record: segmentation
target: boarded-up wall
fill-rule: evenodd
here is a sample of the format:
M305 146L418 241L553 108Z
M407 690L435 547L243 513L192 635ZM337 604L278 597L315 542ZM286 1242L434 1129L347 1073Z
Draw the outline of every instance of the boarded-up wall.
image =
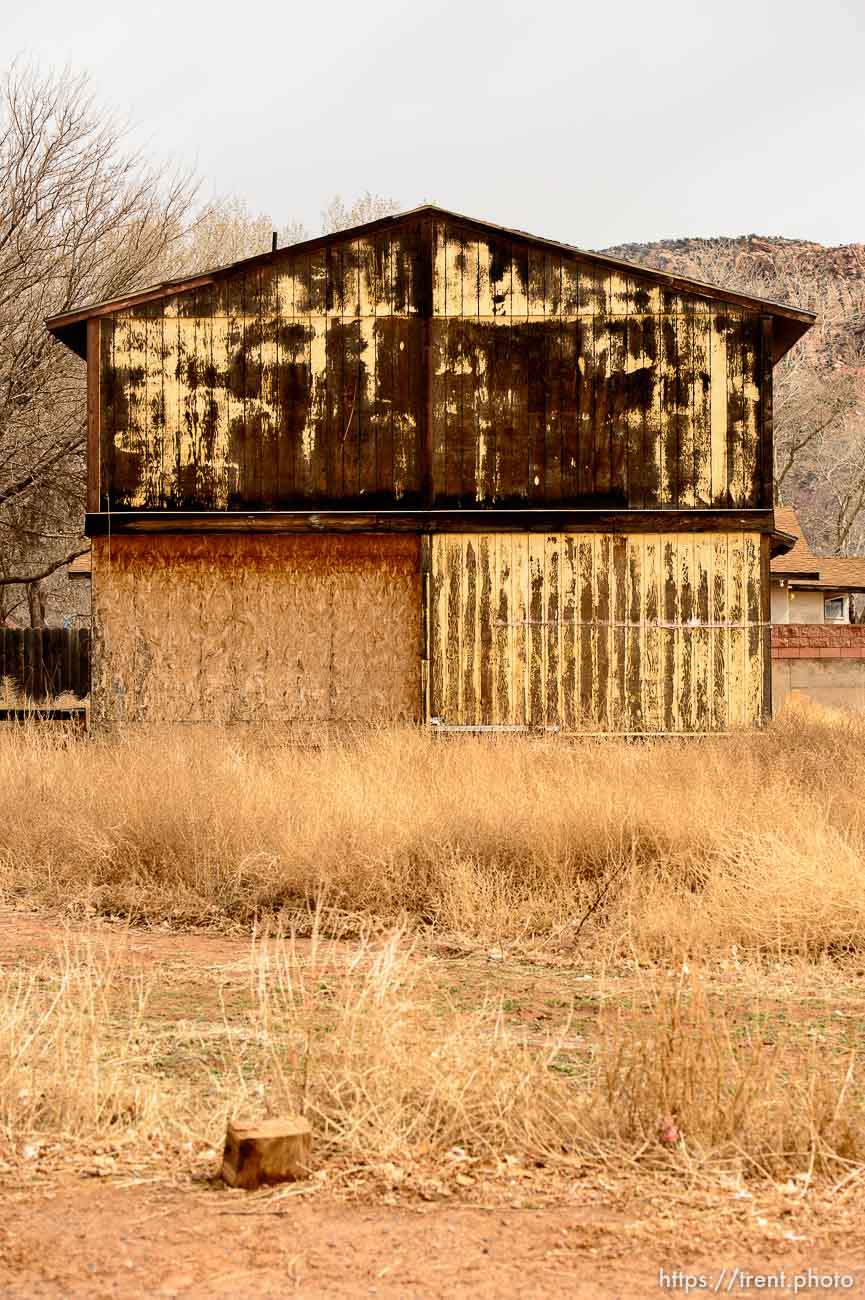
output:
M512 534L435 536L432 540L430 713L444 724L550 727L576 731L683 732L715 730L760 722L768 705L769 627L765 612L766 540L753 533L724 534Z
M92 707L95 722L275 722L308 723L418 720L420 709L421 606L418 539L414 537L154 536L94 539L92 556L94 633Z

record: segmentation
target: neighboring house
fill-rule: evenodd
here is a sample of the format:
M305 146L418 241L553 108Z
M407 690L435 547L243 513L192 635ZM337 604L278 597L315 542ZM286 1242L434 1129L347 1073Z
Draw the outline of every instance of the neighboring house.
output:
M441 727L676 733L759 723L770 709L770 559L774 546L771 410L773 366L813 323L813 314L426 206L54 318L48 328L88 362L88 534L92 540L94 721L344 723L410 721Z
M777 713L792 695L805 696L823 704L865 708L865 625L851 624L853 595L865 593L865 559L854 557L826 557L812 552L794 510L778 506L775 512L776 528L796 540L792 548L772 560L772 643L773 709Z
M90 582L91 576L91 558L89 549L70 563L67 567L67 575L72 580Z
M779 531L796 538L795 545L787 552L774 558L771 566L772 588L772 623L779 624L851 623L852 619L851 595L865 592L865 559L857 557L817 556L811 551L795 512L791 509L778 506L775 511L776 526Z

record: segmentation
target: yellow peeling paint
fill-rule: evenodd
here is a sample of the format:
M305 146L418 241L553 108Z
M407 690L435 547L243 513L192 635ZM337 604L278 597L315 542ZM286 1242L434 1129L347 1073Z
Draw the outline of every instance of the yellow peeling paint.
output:
M609 314L615 316L628 314L633 298L633 282L630 278L621 276L614 272L609 279Z
M719 329L713 316L711 327L710 358L710 410L712 502L722 506L727 504L727 351L726 336L723 329Z
M309 345L309 362L313 385L321 384L326 371L326 341L327 319L322 316L309 321L312 335ZM309 471L315 447L315 432L314 419L315 403L313 402L301 435L301 453L306 471Z
M432 540L431 625L431 716L445 726L534 726L564 731L693 732L760 723L768 704L763 695L769 629L760 620L760 535L742 532L727 534L508 534L435 536Z
M433 302L433 475L436 500L520 501L535 506L569 500L621 500L632 508L757 506L764 499L759 334L753 317L691 295L663 293L653 283L533 246L511 247L437 220L431 247ZM339 497L348 482L361 483L357 495L379 491L377 467L387 464L384 492L419 497L424 405L421 309L410 297L420 276L417 250L387 233L305 253L279 252L273 265L219 279L207 292L192 291L113 318L113 367L123 393L103 415L105 467L115 480L101 484L103 500L133 508L191 504L218 509L261 503L259 465L272 465L263 490L263 504ZM344 457L342 445L353 380L364 385ZM287 401L304 403L295 421ZM539 429L546 430L547 445L539 450Z

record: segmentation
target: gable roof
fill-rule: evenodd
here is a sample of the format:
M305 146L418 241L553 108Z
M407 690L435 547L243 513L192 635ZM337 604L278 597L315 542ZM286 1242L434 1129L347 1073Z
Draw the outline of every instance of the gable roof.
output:
M819 556L811 550L795 511L787 507L776 506L774 512L776 529L795 536L796 541L793 547L784 554L774 557L771 562L771 575L773 579L783 579L792 585L804 589L827 590L865 591L865 559L858 557Z
M756 310L774 318L773 364L777 362L817 319L814 313L683 276L660 270L464 215L430 204L424 205L344 230L317 237L193 275L170 280L112 299L75 308L47 319L46 324L50 332L81 356L86 358L86 320L110 314L124 308L211 284L219 277L269 262L288 251L302 253L349 239L375 233L424 216L445 218L495 237L504 237L575 256L594 264L652 280L666 287Z

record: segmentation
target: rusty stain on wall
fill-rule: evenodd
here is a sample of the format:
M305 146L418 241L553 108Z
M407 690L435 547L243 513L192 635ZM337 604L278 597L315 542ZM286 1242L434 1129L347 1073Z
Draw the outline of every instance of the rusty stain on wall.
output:
M657 284L650 276L599 267L589 259L510 236L494 236L456 218L429 215L311 250L280 250L269 262L226 273L207 286L123 310L102 319L102 508L276 509L347 503L360 508L445 506L746 507L772 503L761 473L761 325L759 312Z
M764 623L760 535L750 532L633 534L585 533L440 535L432 538L430 713L443 724L461 726L530 726L565 730L651 733L711 731L759 723L766 712L765 675L770 652L768 623Z
M93 653L92 710L96 723L241 722L400 722L420 720L421 592L418 538L411 536L240 536L159 536L92 539Z

